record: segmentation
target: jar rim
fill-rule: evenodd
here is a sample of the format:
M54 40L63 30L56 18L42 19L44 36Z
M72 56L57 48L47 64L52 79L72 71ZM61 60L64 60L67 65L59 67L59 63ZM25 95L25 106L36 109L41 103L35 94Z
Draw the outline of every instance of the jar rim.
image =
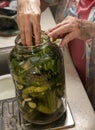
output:
M45 44L50 41L50 37L49 39L48 35L46 35L44 31L41 31L41 36L43 36L44 36L45 39L46 40L38 45L34 44L36 45L32 45L28 46L22 44L21 41L21 38L19 33L15 39L15 45L19 47L28 48L33 48L41 46ZM33 36L32 36L33 38L35 37ZM43 37L40 37L42 38L43 38ZM21 43L22 45L21 47Z

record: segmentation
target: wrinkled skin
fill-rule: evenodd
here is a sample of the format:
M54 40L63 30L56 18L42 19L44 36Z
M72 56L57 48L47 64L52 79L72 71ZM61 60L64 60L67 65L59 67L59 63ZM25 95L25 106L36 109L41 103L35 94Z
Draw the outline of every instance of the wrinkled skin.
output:
M23 44L24 45L28 45L28 46L32 45L32 41L31 39L33 34L35 36L35 40L36 44L39 44L40 42L41 33L40 24L40 17L41 13L40 4L41 6L40 0L18 0L18 4L17 15L17 22L20 32L21 36L21 40Z
M61 41L60 47L64 46L63 45L68 43L73 40L77 38L78 39L84 40L84 41L95 37L95 24L94 22L90 22L86 20L82 20L75 18L71 16L69 16L65 18L62 22L58 24L54 27L50 29L47 31L46 30L47 35L53 39L54 40L58 38L62 38L62 43Z
M22 44L24 45L28 45L28 46L32 45L32 36L35 36L35 41L36 45L40 44L41 30L40 21L41 11L43 11L48 5L43 1L45 0L18 0L17 20L18 26L20 31ZM62 38L62 43L61 41L60 47L61 47L65 44L73 40L74 39L88 40L89 39L95 37L95 24L94 22L90 22L85 20L81 20L73 17L71 16L67 16L62 22L58 24L54 27L46 32L48 36L53 38L53 40L57 39L58 38Z

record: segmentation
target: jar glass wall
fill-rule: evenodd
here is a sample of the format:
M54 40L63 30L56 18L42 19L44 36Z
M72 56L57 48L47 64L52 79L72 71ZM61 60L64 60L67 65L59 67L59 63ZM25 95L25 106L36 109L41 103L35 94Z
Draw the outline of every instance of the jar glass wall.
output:
M16 40L16 45L11 52L9 57L9 61L10 71L12 75L16 90L16 94L19 107L24 119L32 123L37 124L47 124L52 122L60 118L66 111L66 97L65 80L64 65L64 61L61 49L54 43L50 43L50 41L48 37L43 33L42 32L41 40L41 44L38 46L24 46L20 43L20 39L18 37Z

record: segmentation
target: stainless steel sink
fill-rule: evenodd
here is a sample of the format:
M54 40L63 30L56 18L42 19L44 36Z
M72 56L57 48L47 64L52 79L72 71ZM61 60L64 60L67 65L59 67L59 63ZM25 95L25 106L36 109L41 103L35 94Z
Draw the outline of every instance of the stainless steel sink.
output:
M8 63L8 58L9 54L13 47L13 46L9 47L0 48L0 75L2 75L10 73Z

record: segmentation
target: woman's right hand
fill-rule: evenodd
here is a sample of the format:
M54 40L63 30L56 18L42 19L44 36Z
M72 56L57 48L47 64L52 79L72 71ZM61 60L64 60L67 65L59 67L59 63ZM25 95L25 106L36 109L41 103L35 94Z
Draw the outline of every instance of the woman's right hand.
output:
M40 4L40 0L18 0L18 4L17 15L17 22L20 32L22 44L25 45L29 46L32 45L32 36L36 37L35 38L35 42L37 46L40 42L41 33L40 20L41 11L40 6L41 2Z

